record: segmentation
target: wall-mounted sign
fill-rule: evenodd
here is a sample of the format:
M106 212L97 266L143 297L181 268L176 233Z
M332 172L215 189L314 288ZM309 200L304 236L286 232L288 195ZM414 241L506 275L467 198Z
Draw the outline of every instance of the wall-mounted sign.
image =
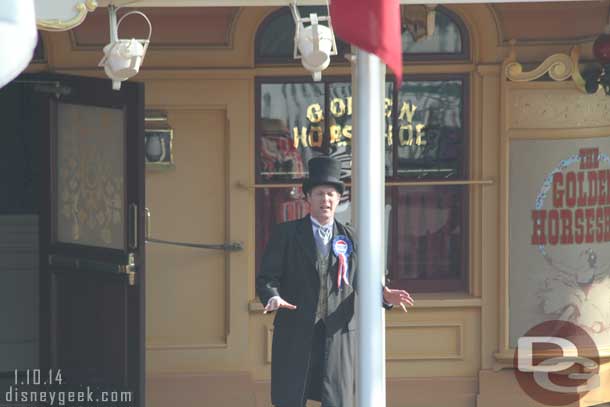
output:
M50 31L64 31L72 29L82 23L89 12L93 12L98 7L97 0L55 0L51 1L45 0L35 0L35 4L37 24L39 29Z
M513 347L518 338L535 325L547 320L563 320L572 322L585 330L601 348L610 346L610 137L599 138L559 140L517 140L511 142L510 153L509 243L510 283L510 342Z

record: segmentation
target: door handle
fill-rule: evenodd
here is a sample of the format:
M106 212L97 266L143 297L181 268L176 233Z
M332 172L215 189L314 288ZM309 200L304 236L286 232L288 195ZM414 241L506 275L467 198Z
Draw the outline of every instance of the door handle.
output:
M151 226L151 213L149 208L145 208L146 223L145 224L145 238L147 241L150 236Z
M215 250L228 251L230 252L243 250L243 244L240 242L227 242L219 244L207 244L186 242L182 242L158 239L150 237L151 223L151 213L148 207L144 209L146 215L145 232L145 243L154 243L184 247L189 247L202 249Z
M244 249L243 243L239 242L229 242L217 244L206 244L198 243L182 242L165 240L154 238L149 238L145 241L148 243L154 243L177 246L183 247L187 247L211 250L229 251L230 252L240 251Z
M48 256L48 264L53 272L80 272L85 271L88 273L102 273L124 275L128 276L128 282L130 286L134 286L136 281L136 272L137 268L135 262L135 253L129 253L127 261L127 264L117 264L58 255L53 254Z
M133 253L129 253L128 259L128 263L125 265L121 266L122 272L127 275L130 287L135 285L136 269L135 260L135 256Z
M129 233L129 247L135 250L138 246L138 205L132 202L129 206L129 213L131 230Z

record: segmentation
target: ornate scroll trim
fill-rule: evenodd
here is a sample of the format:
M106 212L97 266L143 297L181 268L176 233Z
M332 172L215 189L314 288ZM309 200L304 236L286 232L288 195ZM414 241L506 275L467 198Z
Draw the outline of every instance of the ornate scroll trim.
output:
M571 50L570 54L573 64L575 68L572 74L572 78L577 88L583 93L588 94L586 87L586 82L582 75L580 71L579 65L580 53L580 47L574 46ZM598 85L598 90L602 86Z
M89 12L93 12L98 6L97 0L85 0L85 1L77 4L75 8L77 15L71 19L64 21L57 19L44 20L40 19L37 20L37 25L39 29L50 31L67 31L81 24Z
M509 57L504 62L504 74L509 80L517 82L526 82L535 80L548 73L551 78L556 81L563 81L573 76L575 69L578 65L574 64L573 58L565 54L559 53L548 57L537 67L530 71L524 72L523 67L516 59L516 55L514 46L515 42L511 40L511 49Z

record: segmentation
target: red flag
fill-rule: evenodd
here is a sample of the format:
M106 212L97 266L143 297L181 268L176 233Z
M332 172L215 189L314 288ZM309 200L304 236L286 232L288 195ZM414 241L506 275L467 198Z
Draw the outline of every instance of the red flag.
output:
M333 30L337 36L363 50L378 56L389 66L396 76L399 86L402 81L402 48L400 24L400 6L398 0L330 0L330 11Z

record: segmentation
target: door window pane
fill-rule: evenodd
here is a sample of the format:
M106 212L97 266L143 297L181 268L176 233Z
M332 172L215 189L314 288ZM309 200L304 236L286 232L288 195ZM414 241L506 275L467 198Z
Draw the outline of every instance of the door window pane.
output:
M116 249L123 249L125 245L125 233L123 201L125 192L124 188L125 166L124 154L125 142L124 111L116 109L58 103L57 142L57 189L55 221L55 237L58 242Z

